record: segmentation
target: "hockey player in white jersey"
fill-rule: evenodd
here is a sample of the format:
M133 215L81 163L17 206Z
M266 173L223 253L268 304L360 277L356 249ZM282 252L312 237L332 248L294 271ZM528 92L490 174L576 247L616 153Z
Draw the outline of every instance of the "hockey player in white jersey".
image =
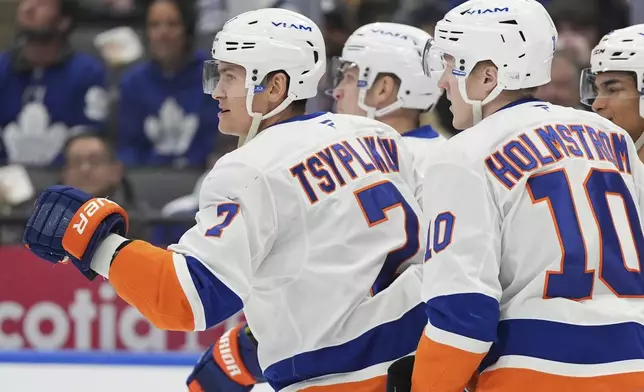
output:
M446 139L428 125L419 126L421 112L431 111L443 93L435 81L424 74L422 64L422 53L425 43L432 37L421 29L397 23L372 23L359 28L346 40L341 57L333 59L332 69L334 73L334 88L330 93L336 101L338 113L351 114L374 118L390 126L403 135L403 140L414 155L418 169L425 167L432 154L432 150L438 148Z
M442 94L435 81L424 74L422 64L422 51L426 42L432 37L422 30L409 26L393 23L373 23L358 28L345 43L342 58L333 58L334 89L326 92L336 100L338 113L357 115L376 119L390 126L403 135L403 141L414 156L414 164L420 173L433 151L446 140L429 126L419 127L419 117L421 113L432 109ZM221 338L206 350L202 360L197 364L189 379L189 383L196 378L200 379L200 383L206 392L224 390L232 392L250 390L231 381L210 359L221 343ZM258 368L252 334L249 328L237 327L222 336L226 343L229 334L238 335L240 350L245 353L243 365L249 370Z
M213 42L213 60L204 66L204 88L221 104L220 130L243 138L242 146L220 159L204 181L195 226L167 250L127 237L127 214L121 207L106 199L94 198L74 188L57 186L46 189L39 197L25 231L24 242L36 255L54 263L67 259L91 280L99 274L109 279L116 292L160 329L193 331L206 329L242 310L259 343L259 362L265 378L278 391L340 391L373 392L384 390L386 369L391 362L414 351L424 325L424 310L419 295L426 227L422 222L416 193L417 181L411 158L398 133L378 121L355 116L320 113L303 115L303 101L316 95L318 83L325 70L324 43L320 30L309 18L283 9L264 9L241 14L226 23ZM229 376L251 384L254 378L243 365L238 367L239 347L234 339L227 341L227 348L214 354Z
M644 160L644 107L644 95L640 92L644 91L644 24L639 24L611 32L602 38L598 45L593 50L591 56L591 67L586 69L582 73L580 85L581 103L592 107L593 111L610 120L627 131L635 141L635 145L638 151L640 159Z
M644 390L644 283L642 260L644 241L641 223L643 174L633 141L623 129L595 114L533 100L534 88L548 83L558 33L542 4L534 0L470 0L450 11L436 26L434 41L428 44L425 56L427 71L443 70L439 83L450 101L454 127L465 130L449 140L432 160L424 178L424 212L430 221L422 295L429 321L416 353L411 391L459 391L470 382L478 391L617 391L632 392Z

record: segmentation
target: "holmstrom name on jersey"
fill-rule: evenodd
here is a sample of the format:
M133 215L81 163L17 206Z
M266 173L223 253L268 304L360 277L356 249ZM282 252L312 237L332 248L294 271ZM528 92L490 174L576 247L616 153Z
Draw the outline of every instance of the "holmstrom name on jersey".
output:
M609 133L595 129L587 125L572 125L557 124L543 126L536 129L531 133L524 133L509 142L486 158L485 162L487 167L497 180L507 188L511 189L527 174L540 167L545 167L558 162L565 157L612 162L620 173L631 174L630 160L628 154L628 146L625 135L613 132Z

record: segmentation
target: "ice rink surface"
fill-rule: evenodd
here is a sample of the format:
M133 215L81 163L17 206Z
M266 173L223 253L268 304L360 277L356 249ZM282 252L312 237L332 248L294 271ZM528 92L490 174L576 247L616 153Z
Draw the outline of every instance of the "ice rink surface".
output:
M193 354L140 354L74 353L0 352L0 392L7 392L131 392L149 391L154 392L187 392L185 381L198 357ZM253 392L268 392L273 391L266 383L254 387Z

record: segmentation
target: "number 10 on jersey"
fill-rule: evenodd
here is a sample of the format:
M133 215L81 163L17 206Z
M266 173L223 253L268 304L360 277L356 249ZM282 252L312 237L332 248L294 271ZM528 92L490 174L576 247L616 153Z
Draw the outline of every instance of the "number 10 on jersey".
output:
M638 212L630 192L619 172L591 169L583 184L587 200L574 200L571 189L571 185L565 169L533 175L527 182L527 189L533 203L547 203L549 207L560 243L562 255L560 271L547 271L543 298L552 298L561 297L576 300L591 299L593 294L594 276L597 272L600 280L617 296L632 298L644 297L644 276L642 272L642 258L644 254L644 238ZM627 267L623 249L608 202L609 195L621 198L625 210L630 233L638 256L638 268ZM596 271L589 268L586 241L591 239L584 239L578 217L577 208L590 208L595 220L599 234L599 261Z

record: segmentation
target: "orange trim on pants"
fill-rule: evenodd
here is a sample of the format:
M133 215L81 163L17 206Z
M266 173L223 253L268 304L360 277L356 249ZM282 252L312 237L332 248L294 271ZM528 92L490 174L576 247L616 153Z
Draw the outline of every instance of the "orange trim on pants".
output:
M472 353L433 341L423 334L416 354L412 379L412 392L462 392L466 386L470 382L485 354Z
M644 392L644 372L625 373L592 377L575 377L556 375L527 369L509 368L503 368L483 373L479 376L476 392L565 392Z
M317 386L307 387L298 391L302 392L385 392L387 380L386 375L382 375L367 380L323 386Z

